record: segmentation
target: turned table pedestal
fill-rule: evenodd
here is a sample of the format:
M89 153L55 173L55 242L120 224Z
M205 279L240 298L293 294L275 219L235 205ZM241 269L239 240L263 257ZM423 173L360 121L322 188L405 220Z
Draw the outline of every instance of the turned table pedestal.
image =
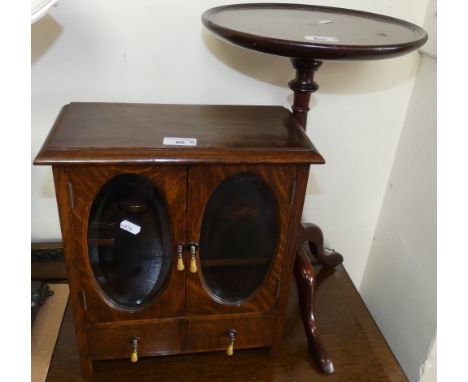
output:
M331 7L291 4L239 4L213 8L205 12L202 17L203 24L217 36L233 44L257 51L291 58L291 62L296 70L296 76L288 85L294 93L294 101L292 107L292 114L302 127L306 129L310 95L318 89L318 85L314 80L314 73L322 66L322 61L335 60L356 60L379 59L394 57L408 53L423 45L427 39L426 32L414 24L390 17L372 13ZM298 249L295 260L294 273L298 289L302 317L311 353L315 355L323 372L330 375L334 370L333 363L320 339L314 313L315 276L310 260L306 252L301 249L303 242L308 242L312 254L325 266L334 267L343 261L343 257L337 252L325 249L322 231L317 225L308 223L299 226L296 237Z

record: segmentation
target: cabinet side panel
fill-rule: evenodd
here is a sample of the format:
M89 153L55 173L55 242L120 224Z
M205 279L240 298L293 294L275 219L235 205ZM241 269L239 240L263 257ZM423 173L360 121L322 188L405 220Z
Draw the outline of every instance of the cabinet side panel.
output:
M282 281L278 299L277 312L274 325L274 334L270 353L275 354L280 348L284 326L285 312L290 284L293 272L293 267L296 254L298 237L308 179L309 171L309 165L298 165L296 172L296 185L293 203L289 221L286 251L281 277Z
M72 305L74 318L76 339L78 349L80 357L80 364L83 375L91 375L92 371L92 363L89 353L87 336L84 324L85 319L84 314L84 308L81 294L80 271L80 263L76 255L77 246L74 227L71 219L70 212L73 202L73 196L72 192L69 188L66 167L54 166L53 172L57 202L58 206L61 230L70 289L70 298Z

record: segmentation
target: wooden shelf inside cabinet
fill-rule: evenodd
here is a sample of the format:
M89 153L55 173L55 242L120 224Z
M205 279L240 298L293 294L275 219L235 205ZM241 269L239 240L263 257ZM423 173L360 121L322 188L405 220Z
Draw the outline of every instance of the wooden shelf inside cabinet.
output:
M309 164L323 164L323 159L288 110L274 106L226 106L71 103L62 110L34 163L52 165L62 228L81 366L84 375L91 375L94 360L128 357L133 363L141 356L220 350L230 353L239 349L268 347L273 353L279 349L284 317L285 299L278 287L287 289L291 277L295 246L294 234L301 215ZM154 334L155 327L162 335Z

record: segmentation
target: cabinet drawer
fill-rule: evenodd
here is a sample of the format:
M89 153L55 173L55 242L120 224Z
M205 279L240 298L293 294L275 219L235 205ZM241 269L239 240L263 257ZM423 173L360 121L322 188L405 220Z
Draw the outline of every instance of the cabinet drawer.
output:
M250 348L270 346L271 342L273 326L273 315L262 315L262 316L243 318L224 318L220 319L216 318L193 319L188 322L186 346L188 351L195 350L226 350L229 342L228 330L235 329L236 333L235 336L234 349L239 348Z
M174 353L181 351L181 344L180 321L169 321L164 323L128 322L119 322L88 326L88 332L89 350L92 359L130 358L131 352L131 341L132 337L139 337L138 350L138 356Z

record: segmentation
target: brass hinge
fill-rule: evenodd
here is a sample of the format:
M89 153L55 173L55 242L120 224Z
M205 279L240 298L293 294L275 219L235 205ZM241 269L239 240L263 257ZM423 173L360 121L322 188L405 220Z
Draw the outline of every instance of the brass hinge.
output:
M296 180L294 180L293 183L290 196L290 204L293 205L294 203L295 194L296 190Z
M70 182L68 182L67 185L69 198L71 210L75 208L75 200L74 195L73 184Z
M87 302L86 295L84 289L82 289L80 290L83 306L83 307L86 312L87 308Z

